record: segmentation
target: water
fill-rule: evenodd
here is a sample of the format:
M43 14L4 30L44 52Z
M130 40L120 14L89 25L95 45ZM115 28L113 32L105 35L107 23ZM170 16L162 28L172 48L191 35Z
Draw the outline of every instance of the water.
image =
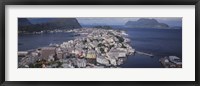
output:
M156 56L152 57L137 54L135 55L129 56L129 57L121 66L121 67L136 68L159 68L163 66L159 63L159 58L161 58L165 56L168 56L173 55L182 58L182 30L180 29L129 29L131 28L127 29L126 30L129 35L128 37L131 39L131 43L132 47L138 51L146 52L147 53L151 53Z
M41 47L47 46L52 43L52 44L57 43L55 44L60 44L66 41L68 41L74 39L74 33L68 33L61 32L57 33L52 33L36 34L22 34L18 35L18 49L19 51L23 51L27 50L34 49Z
M163 66L159 63L159 58L172 55L182 58L182 30L180 29L137 29L125 28L127 29L123 29L127 32L128 36L131 40L131 46L138 51L146 52L147 53L151 53L155 55L154 57L145 56L145 55L136 54L128 57L128 59L123 63L125 64L120 65L120 67L127 68L159 68ZM19 41L18 47L20 51L25 50L34 49L40 47L47 46L51 43L56 43L61 44L62 42L74 39L74 37L73 33L48 33L46 34L33 35L29 34L19 35L18 39Z

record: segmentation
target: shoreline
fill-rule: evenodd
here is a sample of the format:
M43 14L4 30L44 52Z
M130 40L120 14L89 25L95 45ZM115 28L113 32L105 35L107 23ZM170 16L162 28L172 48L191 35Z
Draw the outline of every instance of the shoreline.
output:
M68 52L70 51L71 53L69 54L73 55L71 54L75 55L75 58L81 58L93 59L95 58L97 64L98 62L101 67L103 66L100 64L107 65L102 67L106 67L113 65L112 66L117 67L117 64L122 64L123 60L124 59L122 59L118 61L121 57L128 57L125 55L128 55L134 52L134 50L130 45L126 44L130 39L124 37L121 31L112 30L98 29L93 28L91 29L85 29L77 30L77 29L71 32L80 33L84 33L88 34L84 37L80 35L80 38L77 38L77 37L73 40L67 41L69 42L64 42L60 45L57 44L56 46L56 55L58 55L57 53L62 52L70 53ZM39 57L38 54L42 52L43 48L41 48L41 52L39 49L38 51L39 47L35 52L33 51L35 54L37 51L37 55L35 55L35 57ZM113 56L111 52L117 52L121 52L121 55L119 57L115 55ZM83 42L84 44L84 40L87 40L84 45L85 46L89 46L87 47L83 47L80 42ZM30 62L25 61L24 62L20 62L22 63L21 66L25 65L24 63L26 63L27 64ZM66 66L70 68L69 63L72 67L71 61L67 61L69 64ZM85 52L84 48L86 48L87 55L83 55L83 52ZM116 42L120 44L122 43L122 45L113 45L116 44L111 42ZM97 54L90 54L88 57L88 53L92 52ZM111 46L115 46L115 49L111 48L108 48ZM109 39L108 41L106 37L111 37L110 41ZM67 59L61 57L60 60ZM84 63L83 62L82 66L79 65L79 67L81 67L86 63ZM99 32L100 30L101 34L97 35ZM71 43L73 43L67 47L66 46ZM49 61L49 57L45 59ZM69 47L72 45L74 45L74 47ZM70 50L69 49L69 48L75 48ZM99 43L97 43L101 41L102 44ZM34 56L32 55L27 58ZM76 56L76 55L80 55L77 57ZM84 62L85 60L81 59ZM84 65L85 68L87 66L85 65ZM50 59L54 59L56 58L52 58ZM65 51L66 49L67 51L67 52ZM80 54L80 52L81 53L81 57ZM116 62L117 60L118 62L118 63ZM94 44L96 43L97 45ZM119 47L121 46L122 48ZM104 49L103 51L101 50ZM42 58L44 59L43 56ZM36 61L32 62L33 63ZM103 44L103 46L101 45ZM127 47L127 51L126 49ZM57 57L59 56L55 56ZM43 63L42 65L44 65ZM98 38L99 37L101 38ZM108 43L110 44L107 44ZM80 47L77 47L78 46ZM58 49L60 50L57 50ZM107 49L109 50L106 50ZM117 51L116 50L117 48Z

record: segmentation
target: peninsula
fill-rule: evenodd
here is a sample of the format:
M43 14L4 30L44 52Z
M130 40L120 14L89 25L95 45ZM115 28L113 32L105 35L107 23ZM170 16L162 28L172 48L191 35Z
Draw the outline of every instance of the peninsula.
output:
M68 41L64 42L61 44L52 44L46 47L42 47L37 49L26 51L19 51L18 53L18 57L20 58L18 66L20 68L106 68L117 67L122 64L127 58L127 56L131 55L136 51L129 44L130 40L122 33L126 33L124 31L114 30L109 29L89 28L84 28L80 29L74 29L70 31L73 32L80 34L80 36L78 36L73 40Z

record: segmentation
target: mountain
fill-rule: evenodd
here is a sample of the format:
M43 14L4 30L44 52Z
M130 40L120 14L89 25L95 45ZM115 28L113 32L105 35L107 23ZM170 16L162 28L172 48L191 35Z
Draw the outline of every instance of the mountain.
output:
M71 28L81 28L81 26L77 20L76 18L29 18L30 22L37 25L39 24L40 25L48 24L54 27L56 27L56 26L60 28L60 29L64 28L62 29Z
M29 19L23 18L24 19L19 18L18 25L19 31L31 32L35 32L45 30L63 29L72 29L81 28L81 26L77 20L76 18L27 18ZM29 23L31 24L28 24Z
M20 27L25 26L32 25L30 21L26 18L18 18L18 26Z
M126 28L127 27L134 28L155 28L164 29L168 29L169 27L167 24L163 23L159 23L156 19L152 19L140 18L139 20L135 21L129 21L125 23Z

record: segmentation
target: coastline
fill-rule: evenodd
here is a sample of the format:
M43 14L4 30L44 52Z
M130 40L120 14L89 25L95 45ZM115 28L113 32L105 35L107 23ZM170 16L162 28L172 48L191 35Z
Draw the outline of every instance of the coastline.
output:
M89 48L91 47L91 49L89 51L92 52L92 49L95 49L93 50L93 53L96 52L96 54L95 55L93 55L93 57L91 58L91 56L89 57L89 59L94 59L95 57L96 61L97 61L98 65L101 65L100 67L102 67L102 65L105 65L103 67L108 67L112 65L113 67L117 67L117 64L119 65L122 64L123 61L123 59L120 59L120 61L118 61L119 58L118 58L118 56L115 55L112 55L114 52L121 52L122 55L119 55L120 58L122 56L122 58L124 57L128 57L126 55L128 55L134 52L134 49L131 46L126 43L130 41L130 39L126 38L123 35L125 35L125 34L122 34L122 32L120 31L119 32L114 30L97 29L93 28L89 30L89 29L81 29L81 30L75 29L72 31L71 32L75 32L75 33L78 33L81 34L79 37L77 37L74 40L71 40L67 42L64 42L60 45L53 46L53 47L58 47L56 49L59 49L59 50L56 50L56 55L59 55L57 54L58 52L64 51L66 49L67 49L65 45L69 43L69 44L74 42L75 44L73 44L75 46L73 47L74 49L70 51L71 52L71 56L72 54L75 55L75 58L80 58L81 57L81 58L86 58L87 57L87 55L84 56L82 50L80 50L80 49L83 49L83 47L80 46L80 45L77 45L79 41L80 42L80 41L83 41L83 39L87 39L87 41L89 40L87 38L92 38L92 39L95 39L95 40L99 38L94 36L97 36L97 33L99 33L99 31L104 33L98 34L101 35L100 37L104 38L103 40L102 43L104 43L108 45L104 46L103 47L101 46L102 48L100 48L99 49L98 48L97 49L95 47L94 44L93 45L91 45L91 43L94 43L90 41L88 43L87 45L90 46ZM117 41L121 41L121 43L123 42L123 43L125 43L125 44L123 44L123 46L121 45L121 47L118 46L118 45L115 45L115 49L112 49L111 48L109 50L104 50L104 52L101 52L101 50L105 48L105 49L108 49L108 47L110 47L110 45L104 42L108 42L109 43L113 46L114 46L115 43L113 43L111 44L111 42L115 42L117 40ZM117 37L117 39L115 38L116 40L114 41L114 38L112 38L109 40L106 39L105 37L107 37L107 36L109 37L109 36L114 37L114 36ZM28 61L24 61L19 63L26 63L26 64L29 63ZM37 48L36 51L37 53L41 53L41 51L39 51ZM79 46L78 48L79 48L79 50L76 50L76 46ZM82 54L81 55L83 55L83 56L81 56L79 55L80 54L80 51L81 51ZM61 59L58 60L62 60L67 58L63 58L61 57ZM85 67L86 67L86 64L85 63L82 64L82 67L85 64ZM67 61L68 63L72 63L73 62ZM109 50L111 51L113 51L113 53L109 52ZM72 67L72 65L71 66L68 65L67 67ZM79 55L78 57L76 57L76 55ZM25 65L25 64L21 64L21 67L22 65ZM86 37L83 36L81 35L85 35ZM107 34L105 34L104 32L106 32ZM32 57L33 55L28 57ZM49 60L49 58L45 60ZM84 33L84 34L81 34L81 33ZM87 50L87 53L88 53L88 50ZM37 55L34 56L37 57ZM83 62L86 60L83 60ZM29 67L26 65L26 67ZM81 67L80 64L79 67ZM115 50L117 49L118 51ZM91 33L93 33L92 35ZM103 37L102 35L104 35ZM120 35L119 37L118 35ZM89 43L90 45L88 45ZM123 47L122 49L121 47ZM127 50L126 48L128 48ZM68 53L70 52L68 51ZM72 56L73 58L74 56ZM118 63L116 61L118 61ZM44 64L42 64L44 66ZM96 67L98 67L97 65ZM52 46L49 46L52 47ZM108 53L105 53L108 52ZM39 59L36 59L39 60ZM77 59L80 60L80 59ZM34 62L31 62L34 63ZM44 62L41 62L44 63ZM97 47L97 45L96 46ZM64 63L64 62L62 61Z
M151 57L143 55L137 55L137 53L133 55L128 56L128 60L124 60L123 64L126 65L121 68L143 68L147 67L152 68L163 68L162 64L159 62L159 58L163 58L163 57L172 55L176 56L181 57L181 52L175 52L178 50L172 48L174 48L181 49L176 46L167 43L169 42L171 43L177 43L177 42L182 39L179 39L179 35L175 35L175 38L173 34L178 34L181 33L181 30L174 30L169 29L171 30L162 29L164 30L158 29L136 29L129 30L125 29L118 29L112 28L114 29L108 29L112 31L113 30L118 31L121 33L126 32L126 34L129 34L129 35L127 35L123 34L123 36L128 38L130 42L128 42L129 44L137 50L151 54L152 53L156 55L153 57ZM88 35L86 34L92 32L80 32L82 31L77 29L75 30L70 30L69 33L75 33L80 35L78 35L67 41L73 40L77 38L82 38ZM64 37L66 36L60 34L68 34L68 33L64 33L60 32L62 33L56 33L54 34L50 33L42 35L31 35L35 37L36 36L40 38L42 36L54 36L57 38L60 36ZM163 49L155 50L159 48L160 47L158 46L163 47ZM158 41L157 37L160 38L164 39L163 40L159 39ZM169 49L165 47L168 46L170 50L165 50L167 49ZM165 45L165 46L158 44L161 43ZM67 37L71 37L73 35L68 36L66 35ZM47 47L49 44L49 43L45 46ZM63 43L61 42L60 42L59 45ZM171 34L173 35L169 36L169 34ZM153 39L151 39L155 37L157 38ZM55 45L53 42L52 45ZM167 40L165 38L166 36L167 38ZM58 39L61 41L63 40ZM85 31L84 28L83 30ZM154 33L156 34L151 34ZM105 66L100 66L103 67ZM132 34L131 36L130 34ZM42 39L44 39L43 37ZM51 42L50 40L49 42ZM67 42L66 40L65 42ZM160 36L162 37L159 37Z

